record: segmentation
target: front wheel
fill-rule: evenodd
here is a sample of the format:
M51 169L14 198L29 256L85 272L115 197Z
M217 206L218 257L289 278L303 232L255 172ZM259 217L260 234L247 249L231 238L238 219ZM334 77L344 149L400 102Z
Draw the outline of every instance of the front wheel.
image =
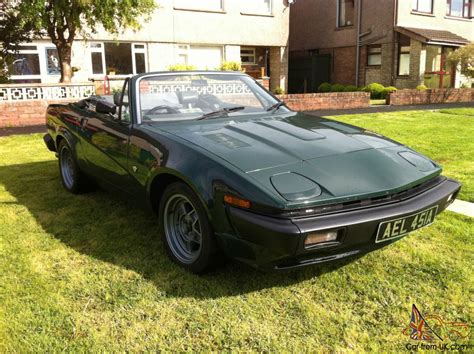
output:
M183 183L174 183L166 189L160 202L159 215L160 233L161 233L164 245L169 256L174 262L186 269L194 273L202 273L215 265L218 259L217 252L217 248L211 226L205 210L200 200L190 188Z

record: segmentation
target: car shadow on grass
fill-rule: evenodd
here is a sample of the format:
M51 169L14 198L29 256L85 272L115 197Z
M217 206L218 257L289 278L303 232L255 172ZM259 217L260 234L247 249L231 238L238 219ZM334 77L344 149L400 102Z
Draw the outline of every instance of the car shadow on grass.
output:
M153 283L161 293L167 296L205 298L214 298L244 294L274 287L286 286L317 277L336 270L353 261L357 257L291 271L264 273L239 263L231 261L221 267L201 276L190 274L171 262L166 255L159 236L157 218L152 212L138 208L110 193L100 190L81 195L72 195L62 187L56 160L0 167L0 182L19 204L25 206L45 232L53 236L67 246L84 255L134 271Z

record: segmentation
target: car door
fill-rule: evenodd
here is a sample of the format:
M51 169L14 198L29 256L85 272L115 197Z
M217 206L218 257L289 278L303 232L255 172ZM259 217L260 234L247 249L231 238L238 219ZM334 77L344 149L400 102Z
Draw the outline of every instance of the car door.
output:
M114 103L118 103L115 113L106 113L96 112L85 118L82 123L83 134L82 135L85 141L84 148L84 154L87 160L89 167L89 171L93 176L126 192L130 192L131 180L128 161L130 134L132 128L132 124L128 110L128 78L124 84L121 96L115 96Z

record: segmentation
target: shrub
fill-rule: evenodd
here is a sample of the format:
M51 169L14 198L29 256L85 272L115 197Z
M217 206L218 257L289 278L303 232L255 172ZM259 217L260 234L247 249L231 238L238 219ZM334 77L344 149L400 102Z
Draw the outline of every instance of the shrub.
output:
M344 87L343 91L346 92L355 92L359 91L359 88L357 86L353 85L348 85Z
M369 92L371 97L371 99L378 99L382 98L385 87L382 85L378 83L372 83L368 85L367 85L364 89L365 92Z
M381 98L385 99L391 92L397 91L397 88L392 86L388 86L386 87L385 87L381 95Z
M331 86L331 92L343 92L345 87L344 85L340 84L334 84L332 85Z
M423 91L428 89L427 86L423 85L420 85L415 88L418 90Z
M453 52L449 54L448 58L448 62L455 66L459 65L461 74L467 77L474 78L474 42L473 42L465 46L459 48Z
M274 89L274 94L278 95L282 95L286 93L285 92L283 88L279 87L278 87Z
M191 71L196 70L196 67L192 65L184 64L176 64L168 66L168 70L171 71Z
M218 69L218 70L223 71L243 71L241 64L242 63L230 61L223 61Z
M318 91L321 92L330 92L331 90L331 84L330 84L326 82L325 82L321 84L320 84L318 88Z

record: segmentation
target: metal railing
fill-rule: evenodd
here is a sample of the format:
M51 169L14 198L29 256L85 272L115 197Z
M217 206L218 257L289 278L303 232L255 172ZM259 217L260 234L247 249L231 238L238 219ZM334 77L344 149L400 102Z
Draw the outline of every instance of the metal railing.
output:
M57 84L6 84L0 85L0 102L5 101L37 100L60 100L83 99L95 94L96 86L92 83L81 83L63 84L59 83Z

